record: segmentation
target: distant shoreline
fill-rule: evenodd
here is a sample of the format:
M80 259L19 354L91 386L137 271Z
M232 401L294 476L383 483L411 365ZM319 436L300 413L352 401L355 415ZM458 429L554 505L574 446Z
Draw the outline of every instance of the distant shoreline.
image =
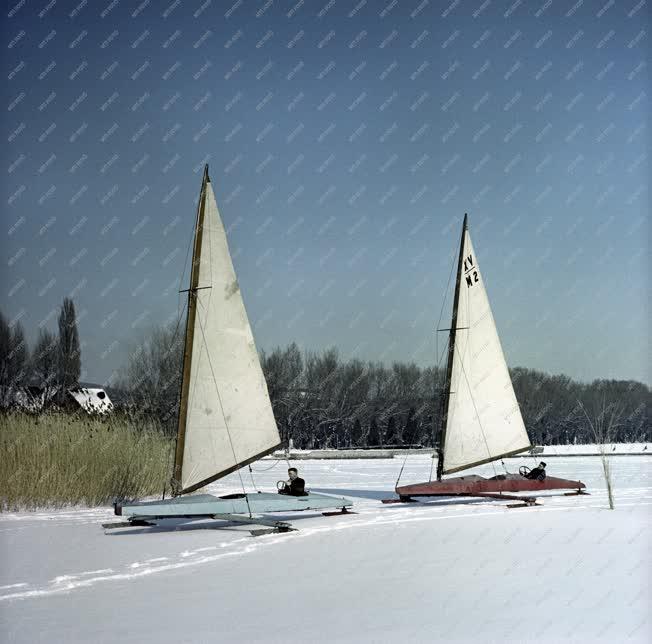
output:
M288 459L297 460L360 459L380 459L400 457L415 455L429 456L433 454L433 448L420 448L403 449L397 448L357 449L330 449L294 450L287 454L283 451L278 451L265 458L280 460ZM562 445L558 446L544 446L543 451L532 453L528 452L504 458L514 459L531 458L550 458L600 456L601 453L597 445ZM647 444L631 444L625 443L620 445L616 444L616 450L612 451L614 444L608 444L604 453L608 456L652 456L652 451L644 449Z

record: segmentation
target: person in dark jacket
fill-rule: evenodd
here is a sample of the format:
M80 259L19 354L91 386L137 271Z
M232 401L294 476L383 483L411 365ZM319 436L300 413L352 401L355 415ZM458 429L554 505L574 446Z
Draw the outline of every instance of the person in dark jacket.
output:
M305 481L298 476L298 470L295 468L289 468L288 471L289 478L285 483L283 488L279 489L279 493L282 494L294 496L304 496L307 494L305 490Z
M538 466L527 473L526 478L532 480L537 480L541 481L545 480L546 476L545 467L546 469L546 462L540 462Z

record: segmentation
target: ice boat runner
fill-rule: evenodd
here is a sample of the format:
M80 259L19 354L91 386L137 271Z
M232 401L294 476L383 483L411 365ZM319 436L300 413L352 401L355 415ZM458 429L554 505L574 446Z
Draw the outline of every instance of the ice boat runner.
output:
M289 528L288 524L266 520L253 515L281 512L338 508L344 509L352 505L348 499L312 493L301 496L282 495L275 493L246 493L245 489L240 493L219 497L207 494L188 495L280 448L281 442L250 326L230 255L224 227L220 217L206 166L203 177L196 219L188 300L180 404L172 486L174 498L166 500L115 504L115 514L128 518L127 522L105 526L116 527L143 524L162 518L212 518L267 525L283 530Z
M582 482L548 476L527 478L529 468L521 467L519 474L506 473L489 478L473 475L442 478L446 474L451 474L527 451L532 448L524 424L503 353L475 252L471 240L465 214L460 245L452 317L449 334L447 367L438 444L436 481L395 486L401 501L423 496L459 496L516 498L529 504L535 501L534 496L514 497L504 493L571 489L581 494L585 486Z

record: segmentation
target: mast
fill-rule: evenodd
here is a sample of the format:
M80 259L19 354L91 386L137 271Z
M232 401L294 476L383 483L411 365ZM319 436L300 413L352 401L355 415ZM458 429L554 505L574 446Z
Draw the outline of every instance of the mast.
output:
M458 305L462 267L465 236L468 228L468 214L465 212L461 237L454 297L451 325L449 332L449 344L446 375L442 403L441 425L440 426L438 452L437 475L437 480L441 480L443 471L444 461L444 450L450 398L450 390L457 325Z
M206 166L204 173L197 211L191 270L179 409L179 415L172 490L176 496L192 492L236 470L278 448L281 442L262 369L229 249L226 234Z
M191 367L192 353L194 338L195 321L197 306L197 292L199 281L199 269L201 257L202 235L204 221L206 186L209 181L208 164L205 164L197 211L189 287L184 349L176 448L173 474L171 483L174 496L180 495L181 489L181 472L184 452Z

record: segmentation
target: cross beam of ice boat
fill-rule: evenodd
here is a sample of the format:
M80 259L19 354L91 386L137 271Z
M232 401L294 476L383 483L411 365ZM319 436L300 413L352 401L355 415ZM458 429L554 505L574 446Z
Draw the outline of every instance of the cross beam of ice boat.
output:
M343 497L337 497L315 493L309 493L304 496L293 496L259 492L251 494L238 493L218 497L210 494L201 494L184 496L171 499L120 504L116 503L114 507L116 515L126 517L127 521L117 524L106 524L105 527L128 527L132 525L150 525L154 521L168 519L219 519L235 522L271 526L282 531L292 529L289 523L270 520L260 516L274 512L285 513L300 511L318 511L335 508L339 508L346 513L346 509L352 506L351 501Z
M515 497L510 495L517 492L536 492L569 489L575 494L584 494L585 485L580 481L548 476L543 480L529 479L519 474L505 474L487 478L476 475L441 478L446 474L459 472L530 450L531 446L512 384L477 259L468 230L468 218L465 214L460 244L451 324L449 330L448 355L445 385L441 401L442 406L437 465L437 479L421 483L397 485L395 489L400 501L408 501L413 497L452 496L516 499L534 503L535 497Z
M237 494L218 497L206 494L196 495L189 494L279 449L281 442L266 384L229 250L227 239L206 166L204 172L197 210L189 288L185 290L188 298L177 437L172 485L174 498L165 500L115 504L115 514L126 517L125 525L142 525L163 518L213 518L275 526L280 529L289 529L289 524L270 521L255 515L302 510L345 509L353 506L349 499L313 493L297 497L267 493ZM120 527L124 524L107 524L111 527Z

